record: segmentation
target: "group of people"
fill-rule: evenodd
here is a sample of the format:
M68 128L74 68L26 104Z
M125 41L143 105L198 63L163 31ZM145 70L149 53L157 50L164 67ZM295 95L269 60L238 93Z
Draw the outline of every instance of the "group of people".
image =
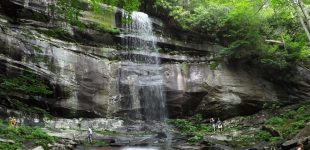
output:
M213 117L212 119L211 117L210 122L213 128L213 131L216 132L217 128L221 133L223 130L223 123L220 119L219 117L216 121Z

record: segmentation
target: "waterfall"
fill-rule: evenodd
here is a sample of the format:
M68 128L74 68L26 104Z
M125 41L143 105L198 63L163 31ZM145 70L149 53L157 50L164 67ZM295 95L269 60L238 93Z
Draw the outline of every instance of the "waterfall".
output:
M162 69L158 55L156 44L156 37L154 34L151 20L147 14L140 12L135 12L131 13L129 17L127 13L123 12L124 18L129 18L130 18L129 23L124 23L123 28L125 29L126 33L122 35L126 51L123 57L122 64L121 72L122 84L126 85L130 92L128 97L129 101L125 107L131 107L132 110L137 110L133 116L136 118L141 119L148 122L153 121L163 121L167 117L166 112L166 100L163 88L164 83ZM128 95L127 91L122 93L124 93ZM149 55L152 53L152 57Z

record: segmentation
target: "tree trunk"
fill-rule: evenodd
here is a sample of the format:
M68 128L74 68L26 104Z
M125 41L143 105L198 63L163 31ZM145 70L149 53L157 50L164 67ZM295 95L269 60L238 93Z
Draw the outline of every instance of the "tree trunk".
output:
M306 9L304 4L302 0L298 0L298 4L302 12L307 24L308 30L310 30L310 18L308 10Z
M304 5L303 6L300 4L304 4L302 2L302 0L298 0L298 3L297 3L293 1L291 1L299 19L303 28L304 29L309 41L310 44L310 34L309 30L310 24L309 19L310 19L308 14L306 12L304 7L303 9ZM300 11L299 9L300 7Z

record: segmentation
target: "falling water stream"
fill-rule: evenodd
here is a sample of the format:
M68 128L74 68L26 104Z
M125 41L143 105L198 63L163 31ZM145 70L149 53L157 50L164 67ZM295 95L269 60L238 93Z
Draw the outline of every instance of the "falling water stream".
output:
M166 96L164 92L164 87L163 68L160 64L158 49L156 45L157 38L153 31L152 20L147 14L140 12L132 12L129 17L128 13L123 13L124 18L130 18L130 23L125 23L123 26L126 32L122 35L124 48L126 52L123 56L122 64L120 73L121 83L122 85L126 85L125 92L123 88L123 94L131 95L125 101L129 102L125 106L132 110L137 110L131 113L131 119L143 120L147 124L152 124L155 122L165 124L164 121L167 117L166 100ZM171 136L164 127L159 131L167 134L166 144L164 149L169 149ZM159 150L159 148L149 147L139 148L142 150ZM136 147L131 149L138 149ZM126 149L130 150L130 147Z
M121 77L125 79L123 83L128 85L130 88L131 101L131 105L133 109L140 109L135 116L147 122L154 121L163 121L167 117L166 112L166 100L165 95L163 89L164 82L162 74L162 68L160 65L160 58L159 60L156 44L156 37L153 32L152 22L148 15L144 13L140 12L132 12L130 19L130 23L124 24L124 28L126 32L123 36L126 53L122 62L122 66ZM150 56L151 52L154 55ZM124 13L127 18L129 17Z

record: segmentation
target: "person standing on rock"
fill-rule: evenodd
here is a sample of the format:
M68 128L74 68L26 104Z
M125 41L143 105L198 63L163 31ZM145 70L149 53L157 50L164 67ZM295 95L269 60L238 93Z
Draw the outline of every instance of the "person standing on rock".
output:
M219 119L221 118L218 118L217 123L217 127L221 133L223 130L223 122Z
M216 130L216 126L215 119L212 117L210 120L210 122L212 126L214 133Z
M88 130L88 137L87 138L89 143L92 143L93 133L92 129L89 127Z

